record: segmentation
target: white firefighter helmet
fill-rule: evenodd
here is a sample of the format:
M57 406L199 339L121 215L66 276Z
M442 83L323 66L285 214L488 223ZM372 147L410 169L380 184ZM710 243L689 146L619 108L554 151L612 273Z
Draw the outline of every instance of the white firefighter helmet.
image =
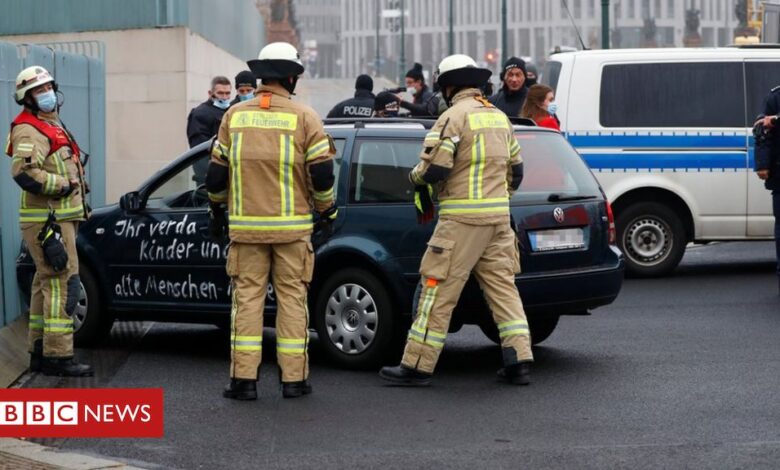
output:
M463 87L469 86L480 87L488 80L492 73L490 70L478 67L476 63L471 57L461 54L456 54L445 57L440 63L437 71L438 73L437 83L441 89L448 86Z
M263 47L258 56L258 59L248 61L247 64L252 72L260 79L281 79L289 77L295 77L302 74L304 70L299 54L294 46L286 42L274 42Z
M15 99L17 103L21 104L27 92L32 89L47 83L54 82L53 78L46 69L40 66L31 66L23 70L17 75L15 86Z

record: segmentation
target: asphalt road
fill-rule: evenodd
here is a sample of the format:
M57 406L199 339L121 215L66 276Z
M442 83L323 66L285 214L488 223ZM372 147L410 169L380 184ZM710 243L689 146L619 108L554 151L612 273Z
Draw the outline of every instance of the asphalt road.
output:
M773 263L773 246L768 243L734 243L691 248L674 277L654 280L627 280L617 302L586 317L563 317L555 333L535 350L532 386L517 388L495 383L494 374L500 362L500 350L472 326L450 335L431 389L404 389L384 387L375 373L333 369L313 350L312 375L315 394L298 400L282 400L277 381L277 370L272 353L266 355L257 402L243 403L223 399L219 393L227 381L228 351L225 335L212 327L130 323L115 329L112 343L101 349L84 353L101 367L97 379L74 381L33 377L26 386L60 386L164 387L166 408L165 439L77 439L48 442L69 450L122 458L144 467L205 468L601 468L780 468L780 302ZM273 330L266 330L266 351L273 352Z

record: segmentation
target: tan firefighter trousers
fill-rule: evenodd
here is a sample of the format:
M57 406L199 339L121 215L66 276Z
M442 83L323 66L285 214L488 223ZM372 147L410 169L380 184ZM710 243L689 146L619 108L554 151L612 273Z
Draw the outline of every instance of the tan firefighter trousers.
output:
M533 360L530 342L530 333L521 300L514 282L514 275L520 271L519 256L515 235L508 223L499 225L471 225L449 220L440 220L429 242L420 267L422 290L418 305L417 316L409 332L402 363L406 367L427 373L433 373L446 338L453 309L472 270L481 287L499 330L504 364L509 365Z
M283 382L298 382L308 378L308 333L309 323L307 303L307 290L313 273L314 255L311 243L306 238L289 243L265 244L253 244L232 242L229 249L227 263L227 272L232 281L231 338L231 378L251 380L256 380L262 357L263 314L270 274L277 301L276 327L277 360L281 369Z
M43 223L25 223L21 224L23 238L31 255L36 268L31 290L29 331L28 336L29 349L32 353L36 341L43 338L43 355L47 357L68 358L73 356L73 322L72 315L77 305L80 293L79 266L76 245L76 235L78 222L58 222L61 228L62 241L68 254L68 262L65 270L57 273L44 261L44 255L38 235L44 225Z

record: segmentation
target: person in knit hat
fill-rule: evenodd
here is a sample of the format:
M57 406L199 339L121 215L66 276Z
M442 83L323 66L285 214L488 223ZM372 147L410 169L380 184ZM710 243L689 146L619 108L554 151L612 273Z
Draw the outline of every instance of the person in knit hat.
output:
M373 79L368 75L362 74L357 77L355 84L355 92L354 97L343 101L335 105L327 115L327 118L336 118L361 117L370 118L373 113L374 103L375 97L373 93Z
M257 81L255 76L250 70L245 70L238 73L235 77L235 88L237 93L235 98L231 101L231 106L236 104L253 98L257 87Z
M526 98L528 93L528 88L526 85L526 64L522 59L515 57L511 57L505 62L500 74L500 78L502 85L498 92L489 98L489 101L510 117L519 117Z
M422 65L416 62L412 68L406 73L405 82L407 89L407 93L411 94L413 98L412 102L405 101L399 95L397 98L400 107L408 110L411 116L431 116L429 101L433 98L433 93L426 84Z

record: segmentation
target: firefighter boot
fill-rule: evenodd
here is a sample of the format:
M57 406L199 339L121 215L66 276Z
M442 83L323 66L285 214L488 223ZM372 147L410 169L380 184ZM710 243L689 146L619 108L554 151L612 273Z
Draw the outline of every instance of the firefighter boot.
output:
M429 386L432 376L432 374L425 373L400 365L393 367L383 367L379 373L380 377L394 385L400 386L419 387Z
M500 369L497 373L499 380L515 385L526 385L530 384L530 363L527 362L510 365Z
M41 368L44 375L50 376L73 377L79 377L94 376L94 371L90 365L78 363L72 357L62 358L42 357L42 366Z
M282 393L284 398L296 398L308 394L312 393L312 387L308 380L293 382L282 382Z
M33 344L33 350L30 354L30 372L42 372L43 350L43 339L36 339Z
M238 400L257 400L256 381L252 380L248 380L231 378L230 384L223 390L223 397Z

